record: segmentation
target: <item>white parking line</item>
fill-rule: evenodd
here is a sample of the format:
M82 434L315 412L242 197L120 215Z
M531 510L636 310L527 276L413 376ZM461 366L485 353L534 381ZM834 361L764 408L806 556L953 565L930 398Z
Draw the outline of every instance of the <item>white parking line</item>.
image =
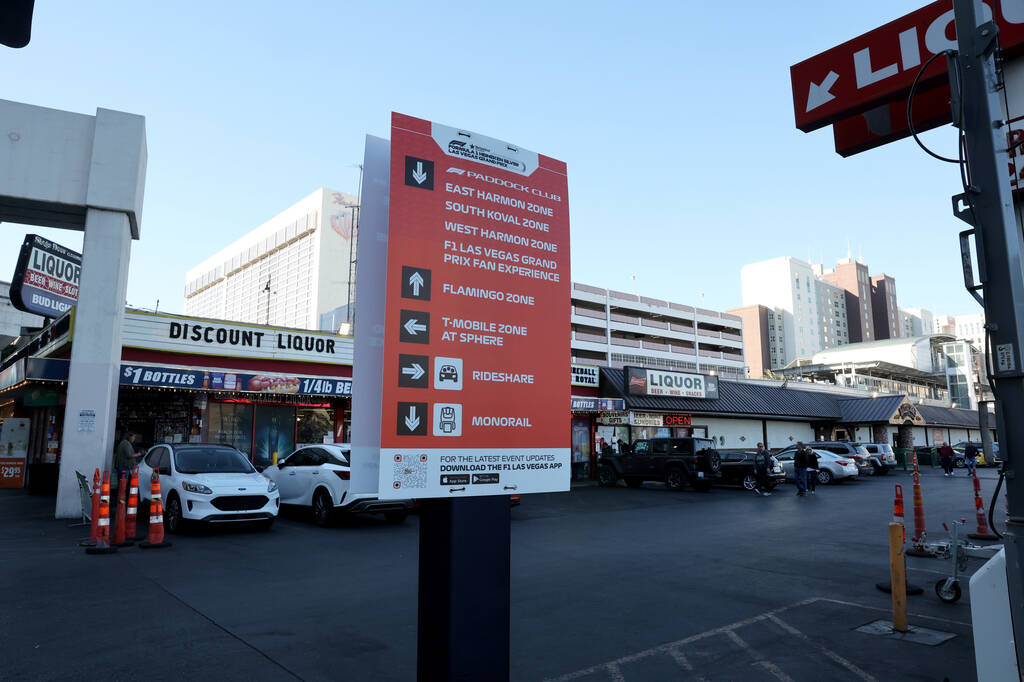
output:
M847 606L854 606L860 608L882 612L891 613L891 608L884 608L869 606L861 604L828 598L820 598L817 600ZM973 629L973 624L945 618L912 613L908 613L910 617L927 619L961 626ZM949 573L943 573L945 576Z
M605 667L612 681L613 682L625 682L625 678L618 664L614 662L610 662Z
M683 653L677 649L670 649L667 653L674 659L681 669L691 674L691 679L695 682L707 682L705 677L698 675L694 675L695 671L692 665Z
M731 640L743 649L755 660L756 664L762 667L783 682L794 682L794 680L780 669L774 664L767 660L745 641L736 634L734 630L730 630L725 633Z
M784 622L773 614L766 617L787 632L801 639L810 645L816 648L826 656L866 682L877 682L877 679L859 668L851 662L812 640L795 628Z

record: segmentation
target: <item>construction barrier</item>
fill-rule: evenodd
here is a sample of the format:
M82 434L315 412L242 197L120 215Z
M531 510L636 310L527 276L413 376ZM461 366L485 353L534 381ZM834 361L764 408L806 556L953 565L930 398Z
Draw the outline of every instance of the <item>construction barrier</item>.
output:
M97 524L98 528L98 537L94 546L86 547L86 554L108 554L116 552L117 548L110 545L110 524L109 511L110 489L110 471L104 471L99 498L99 507Z
M127 477L126 472L122 471L120 475L118 490L118 507L116 517L112 543L114 546L121 547L133 545L135 541L126 539L127 508L126 499Z
M139 543L139 547L143 549L151 549L168 547L172 544L164 540L164 529L162 515L162 504L160 482L158 473L155 470L152 475L151 484L151 502L150 509L148 541Z
M977 475L976 469L973 474L974 499L976 508L977 528L977 532L968 534L969 538L974 539L995 541L999 539L996 535L991 532L987 522L986 513L980 489L980 482Z
M126 518L126 531L127 539L137 542L143 539L137 532L138 485L138 467L136 466L131 471L131 477Z

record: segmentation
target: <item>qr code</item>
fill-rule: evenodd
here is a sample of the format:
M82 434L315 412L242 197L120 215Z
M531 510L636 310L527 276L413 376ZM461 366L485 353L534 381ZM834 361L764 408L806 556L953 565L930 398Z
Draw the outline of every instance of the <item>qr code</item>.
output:
M394 454L393 485L394 490L405 489L421 489L427 486L427 470L428 456L424 454Z

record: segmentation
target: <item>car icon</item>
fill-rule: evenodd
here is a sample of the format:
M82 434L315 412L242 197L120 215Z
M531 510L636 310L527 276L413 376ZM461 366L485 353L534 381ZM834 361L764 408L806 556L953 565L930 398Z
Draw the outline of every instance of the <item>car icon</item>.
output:
M453 365L446 364L440 368L438 378L439 381L445 381L458 382L458 373L456 367Z
M442 407L440 412L439 427L443 433L451 433L455 431L457 427L456 420L455 422L456 414L454 407L448 406Z

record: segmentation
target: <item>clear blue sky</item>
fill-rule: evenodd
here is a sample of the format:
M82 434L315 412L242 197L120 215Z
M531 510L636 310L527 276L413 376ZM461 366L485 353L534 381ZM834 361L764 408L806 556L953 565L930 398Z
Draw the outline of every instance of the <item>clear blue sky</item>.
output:
M956 314L980 310L963 290L956 235L963 226L950 215L950 195L960 191L956 166L935 162L906 140L847 160L835 155L830 128L805 135L794 128L788 66L922 6L923 2L898 0L753 2L578 3L264 2L91 2L39 0L31 45L21 50L0 48L3 98L84 113L103 106L146 116L149 162L141 240L133 246L128 301L136 306L181 312L185 270L320 186L355 192L366 133L386 137L392 110L495 136L568 162L574 280L629 291L635 274L638 293L672 300L721 309L741 304L739 268L747 262L785 255L831 263L845 255L847 240L873 271L895 276L900 303ZM82 244L79 233L0 225L0 278L10 279L23 234L35 230L76 249ZM954 153L955 137L948 127L926 137L940 151Z

